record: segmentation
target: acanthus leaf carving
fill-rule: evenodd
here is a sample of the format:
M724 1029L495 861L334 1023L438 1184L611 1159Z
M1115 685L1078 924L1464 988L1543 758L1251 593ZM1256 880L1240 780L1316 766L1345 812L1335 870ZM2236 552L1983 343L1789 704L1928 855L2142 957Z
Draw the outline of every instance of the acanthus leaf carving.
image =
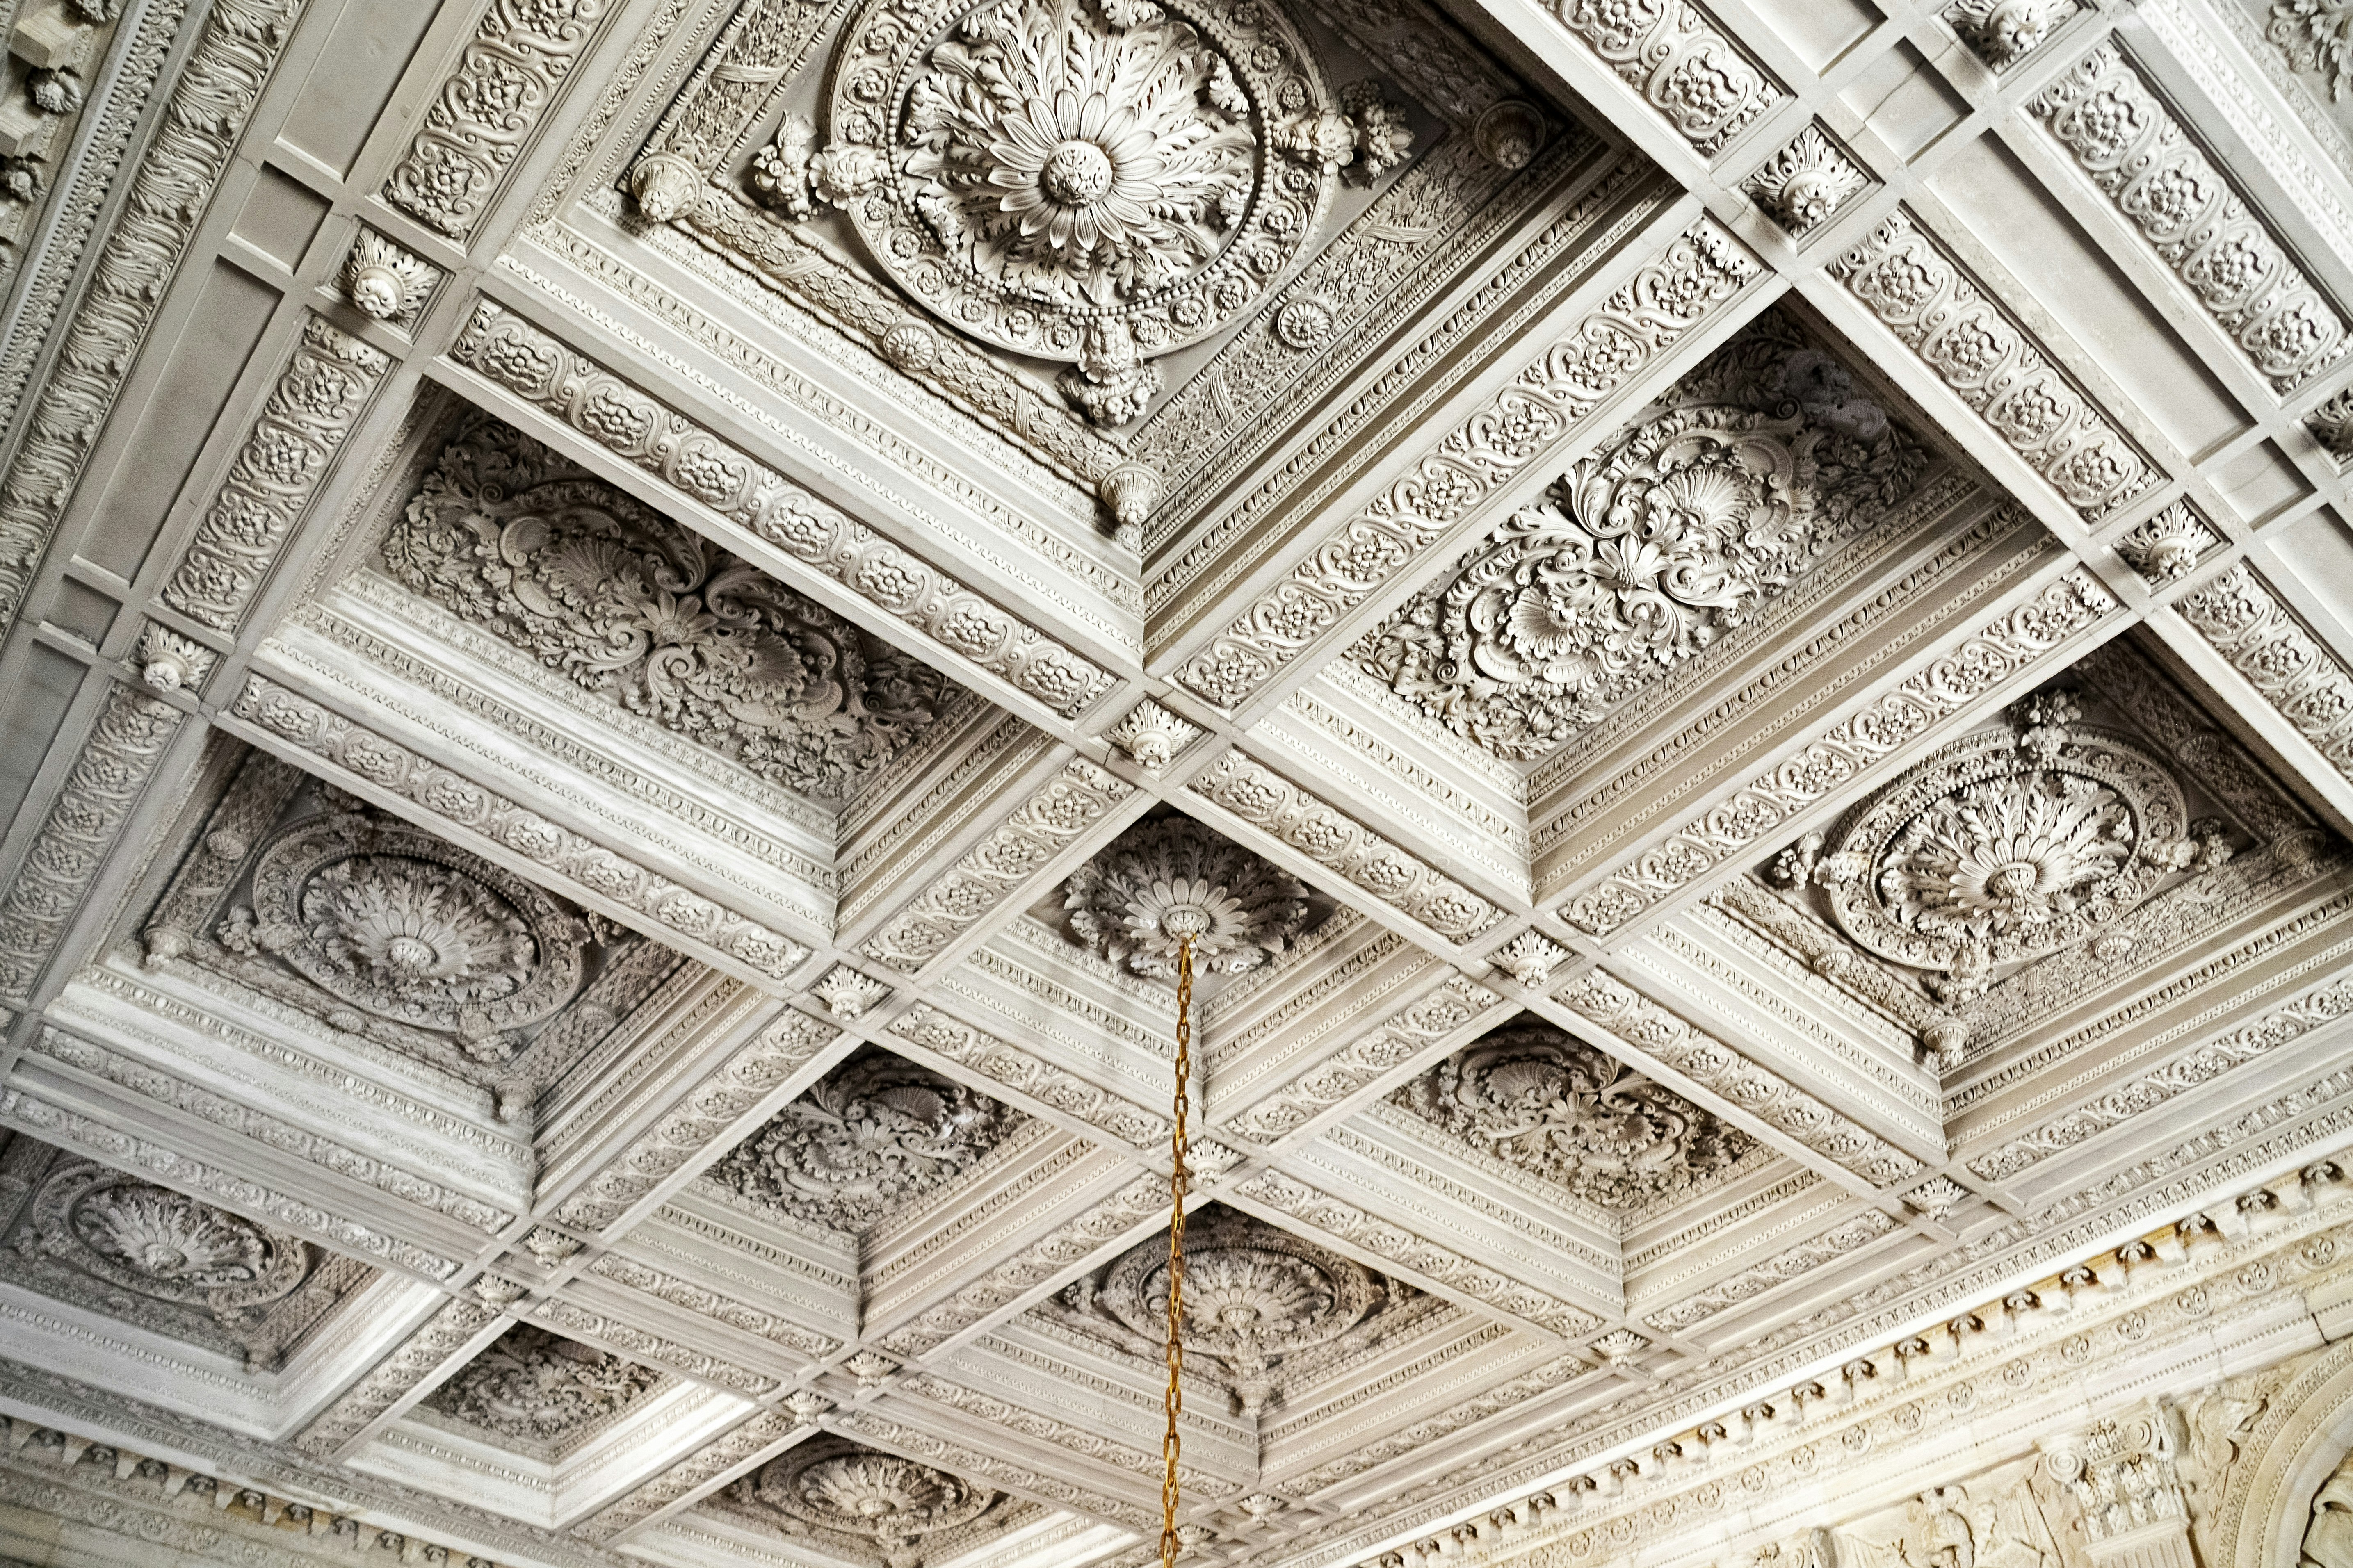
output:
M1301 932L1308 913L1305 889L1295 878L1187 818L1174 817L1142 822L1077 868L1064 888L1064 904L1070 933L1089 950L1139 974L1174 976L1179 942L1190 941L1197 965L1212 972L1241 973L1278 957Z
M532 1324L518 1323L430 1393L424 1401L426 1407L504 1437L539 1444L553 1442L629 1405L658 1385L661 1373Z
M494 634L586 689L728 756L754 773L824 800L846 799L863 777L902 753L936 718L947 689L934 670L648 508L503 423L484 416L456 433L381 543L384 565L402 585Z
M842 1437L825 1436L799 1444L733 1486L732 1494L742 1503L781 1516L790 1532L848 1538L880 1551L884 1568L923 1568L927 1538L970 1525L996 1506L1002 1494L943 1470Z
M1871 184L1869 177L1814 123L1810 123L1740 186L1794 237L1802 237L1819 227Z
M821 1078L767 1124L710 1167L705 1175L746 1200L828 1228L862 1234L913 1201L964 1174L1028 1119L1018 1111L879 1048L866 1047Z

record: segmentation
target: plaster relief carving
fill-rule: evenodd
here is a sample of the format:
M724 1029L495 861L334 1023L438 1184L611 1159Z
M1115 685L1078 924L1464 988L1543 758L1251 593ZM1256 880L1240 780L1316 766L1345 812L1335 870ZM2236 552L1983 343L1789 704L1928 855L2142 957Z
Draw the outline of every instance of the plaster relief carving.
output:
M370 1272L361 1265L325 1255L298 1237L123 1172L85 1159L54 1159L32 1192L21 1226L9 1243L7 1272L12 1281L105 1311L145 1328L232 1354L256 1370L274 1370L292 1344ZM22 1139L9 1153L46 1157L43 1147Z
M538 1446L558 1442L628 1406L659 1384L661 1373L531 1324L517 1324L424 1398L425 1407L501 1436Z
M1979 58L1997 71L2015 64L2045 42L2058 26L2079 10L2076 0L1959 0L1940 14Z
M1820 226L1868 186L1870 178L1814 124L1810 124L1740 187L1761 205L1793 237L1801 237Z
M1302 931L1309 911L1305 889L1295 878L1187 818L1171 817L1141 822L1077 869L1064 888L1069 933L1095 954L1142 974L1174 976L1179 940L1191 938L1197 964L1208 971L1240 973L1280 955Z
M1475 1146L1609 1210L1634 1208L1690 1190L1700 1178L1728 1168L1756 1145L1753 1139L1603 1053L1546 1024L1506 1026L1449 1058L1390 1094L1390 1100Z
M735 1501L776 1515L788 1534L843 1538L879 1554L882 1568L923 1568L930 1538L975 1523L998 1502L1001 1494L939 1469L832 1436L821 1436L797 1446L730 1488Z
M1657 0L1640 5L1611 5L1606 0L1565 0L1557 8L1562 22L1667 121L1700 153L1712 155L1785 95L1700 9L1681 0Z
M926 665L845 621L505 425L483 419L453 438L382 542L384 564L403 585L493 633L590 691L730 756L752 772L825 800L846 798L861 777L902 753L936 718L946 683Z
M1926 452L1838 364L1777 316L1675 388L1622 437L1557 479L1545 502L1516 511L1441 583L1418 595L1352 652L1359 666L1463 737L1507 759L1532 760L1750 618L1841 541L1875 521L1913 489L1929 462Z
M375 230L363 227L355 238L341 279L345 294L358 310L374 320L409 325L440 274L431 265Z
M1188 1217L1185 1237L1184 1345L1187 1354L1215 1365L1242 1415L1257 1420L1281 1397L1284 1363L1326 1346L1369 1343L1378 1335L1381 1316L1416 1293L1346 1258L1237 1211L1212 1205ZM1104 1269L1063 1289L1041 1310L1046 1315L1154 1362L1161 1358L1168 1295L1168 1250L1164 1240L1137 1247Z
M2353 1568L2353 1455L2348 1455L2322 1484L2313 1501L2310 1521L2301 1542L2298 1568Z
M744 1199L830 1229L862 1234L912 1202L963 1175L1028 1119L1022 1113L887 1052L868 1047L826 1075L763 1128L712 1165L706 1175Z
M2340 101L2353 92L2353 6L2345 0L2273 0L2264 36L2278 47L2294 71L2323 75L2327 80L2331 98Z
M1774 867L1777 879L1825 889L1828 912L1846 934L1871 953L1929 974L1930 991L1948 1005L1981 995L2000 969L2105 937L2172 875L2221 863L2231 853L2221 825L2189 822L2179 786L2166 768L2122 738L2081 726L2082 710L2071 693L2053 690L2021 703L2009 726L1956 741L1850 814L1824 841L1809 838Z
M2161 585L2189 576L2200 561L2226 542L2186 500L2176 501L2131 530L2116 543L2120 556L2148 582Z
M913 14L871 5L849 22L834 68L825 144L809 121L792 115L754 168L754 193L792 217L807 216L818 202L843 208L879 263L917 299L960 330L1012 351L1071 364L1060 384L1071 402L1099 426L1134 422L1164 384L1153 358L1219 331L1282 276L1313 237L1344 167L1369 181L1402 162L1410 140L1402 117L1366 82L1335 95L1325 86L1305 43L1276 8L1096 0L933 0ZM657 159L634 177L641 203L664 217L683 207Z

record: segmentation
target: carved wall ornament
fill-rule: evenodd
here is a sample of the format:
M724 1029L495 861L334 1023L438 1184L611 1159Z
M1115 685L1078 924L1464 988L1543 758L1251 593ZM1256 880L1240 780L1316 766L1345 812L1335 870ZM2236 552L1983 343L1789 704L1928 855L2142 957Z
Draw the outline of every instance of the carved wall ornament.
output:
M1379 1314L1414 1293L1341 1256L1240 1213L1213 1204L1188 1216L1185 1237L1184 1349L1221 1371L1240 1413L1256 1420L1280 1398L1284 1360L1340 1342L1368 1342ZM1168 1258L1166 1239L1136 1247L1104 1269L1065 1289L1048 1306L1051 1316L1107 1336L1136 1354L1160 1360L1166 1328Z
M474 422L449 443L381 544L385 566L404 586L493 633L585 689L729 756L754 773L824 800L845 799L863 776L899 755L936 719L946 683L922 661L865 632L501 422Z
M2192 291L2256 370L2282 395L2342 357L2353 344L2343 320L2112 41L2098 46L2033 100L2031 107L2116 209Z
M1620 1062L1546 1024L1505 1026L1447 1058L1390 1093L1389 1100L1466 1142L1606 1209L1632 1209L1688 1191L1703 1178L1728 1168L1755 1146L1755 1140Z
M1309 911L1304 886L1288 873L1186 817L1169 817L1141 822L1078 868L1064 886L1064 905L1071 936L1097 955L1141 974L1174 976L1180 939L1192 939L1196 965L1209 972L1240 973L1278 957L1301 932Z
M2154 584L2167 584L2187 577L2206 556L2226 542L2186 499L2174 502L2137 526L2116 542L2117 552L2135 571Z
M585 920L527 881L426 833L368 808L304 817L280 832L261 852L251 874L250 904L233 907L216 934L222 947L245 955L270 954L343 1005L414 1028L454 1035L469 1057L486 1063L510 1060L522 1050L522 1030L552 1018L578 993L591 932Z
M2300 73L2317 74L2327 79L2330 99L2340 102L2353 93L2353 6L2345 0L2272 0L2264 36L2279 49L2291 68Z
M965 1173L1027 1119L1021 1112L876 1047L864 1047L819 1079L768 1123L711 1166L707 1176L747 1200L830 1229L863 1233L908 1204Z
M354 307L374 320L396 322L411 321L440 274L434 267L376 231L364 227L358 232L342 275L343 289Z
M848 1537L879 1550L885 1568L923 1568L925 1538L976 1522L996 1504L1002 1494L929 1466L867 1447L848 1438L828 1435L797 1445L731 1488L737 1501L776 1512L801 1529Z
M1403 160L1410 139L1402 119L1368 82L1333 94L1303 38L1274 6L1231 7L1183 0L929 0L916 9L871 3L849 20L834 68L824 144L811 121L791 115L754 168L754 193L791 216L806 216L817 202L841 207L883 269L955 329L1021 353L1072 364L1060 380L1065 395L1096 424L1116 426L1137 419L1163 384L1154 358L1219 331L1287 270L1313 237L1344 168L1375 180Z
M426 1407L502 1436L539 1445L557 1442L631 1405L659 1384L661 1373L530 1323L518 1323L424 1398Z
M2082 709L2070 693L2052 690L2019 705L2008 725L1956 741L1854 809L1819 846L1810 838L1774 868L1777 878L1825 889L1829 912L1846 934L1874 955L1930 973L1930 990L1947 1004L1969 1001L1991 984L1996 970L2092 941L2130 914L2172 873L2203 868L2229 852L2216 834L2189 821L2179 786L2165 767L2123 738L2081 725Z
M1871 180L1816 124L1809 123L1788 145L1785 146L1740 187L1793 237L1801 237L1816 229L1867 187Z
M2017 63L2046 41L2058 26L2081 8L2077 0L1959 0L1944 10L1942 16L1985 63L1999 71Z
M1358 666L1454 731L1504 758L1533 761L1682 662L1698 656L1798 580L1831 548L1875 521L1911 490L1929 462L1927 452L1833 361L1774 315L1708 362L1619 437L1562 476L1543 502L1516 511L1439 583L1417 595L1353 651Z

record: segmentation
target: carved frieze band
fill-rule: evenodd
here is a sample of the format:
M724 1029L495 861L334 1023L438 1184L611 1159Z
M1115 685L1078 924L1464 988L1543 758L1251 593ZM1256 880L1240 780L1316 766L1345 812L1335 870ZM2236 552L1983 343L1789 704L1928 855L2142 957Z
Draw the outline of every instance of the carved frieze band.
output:
M913 973L1035 877L1039 870L1134 793L1134 787L1084 758L1073 758L955 865L860 946L860 952L871 961L904 973Z
M1831 273L2086 519L2097 520L2158 482L2161 477L2144 456L2049 359L2003 308L1991 300L1906 212L1898 211L1833 264Z
M1748 850L1788 821L1964 708L2120 606L2090 574L2077 567L2054 580L2031 600L1975 633L1957 647L1819 737L1788 761L1749 779L1715 807L1685 823L1656 847L1643 852L1563 907L1563 919L1589 935L1609 935L1665 899Z
M2343 356L2349 345L2345 323L2110 39L2097 47L2033 100L2031 108L2152 249L2177 274L2275 391L2284 394Z
M451 357L565 422L571 427L864 598L870 604L1066 717L1082 712L1113 683L1110 675L786 478L639 392L600 365L496 305L484 300L451 351Z
M977 1279L881 1338L881 1347L901 1357L921 1357L998 1311L1029 1290L1077 1264L1163 1212L1168 1200L1166 1179L1148 1174L1130 1182L1075 1220L1027 1247Z
M891 1034L956 1063L1136 1148L1163 1144L1169 1132L1168 1120L1055 1067L1008 1042L953 1017L926 1004L918 1004L890 1023Z
M778 1379L741 1368L715 1355L568 1301L558 1300L541 1303L533 1316L585 1341L601 1344L638 1363L663 1366L754 1398L780 1387Z
M1761 114L1788 96L1696 5L1682 0L1636 6L1612 5L1604 0L1562 0L1557 8L1561 22L1700 153L1712 156Z
M1599 1320L1426 1238L1369 1214L1281 1172L1266 1170L1234 1189L1238 1197L1279 1212L1405 1268L1414 1270L1443 1289L1464 1295L1565 1337L1579 1337L1601 1327Z
M439 821L492 841L700 946L723 954L774 980L786 975L807 957L807 950L777 931L740 917L498 795L349 721L283 687L259 676L249 678L232 708L235 716L367 784L418 805Z
M1847 1259L1874 1242L1902 1228L1900 1223L1881 1209L1870 1209L1771 1258L1697 1289L1657 1311L1643 1314L1643 1321L1662 1333L1674 1334L1823 1266Z
M2348 780L2353 780L2353 671L2302 624L2243 561L2176 603L2185 619Z
M592 1231L604 1229L732 1131L750 1110L837 1039L840 1031L804 1013L787 1010L765 1027L723 1066L563 1204L555 1217L567 1226Z
M2327 984L2168 1063L2041 1124L2024 1135L1968 1162L1970 1173L1989 1180L2003 1180L2217 1079L2242 1065L2307 1037L2311 1032L2353 1014L2353 978Z
M1503 912L1483 898L1237 750L1229 750L1190 784L1194 793L1225 809L1433 930L1458 942L1469 940L1504 918Z
M357 1437L486 1329L500 1316L488 1307L461 1297L452 1297L296 1438L296 1446L314 1455L332 1455Z
M1379 496L1324 539L1310 555L1185 663L1176 679L1206 700L1230 710L1257 694L1316 639L1450 531L1453 524L1538 460L1609 395L1759 274L1755 258L1711 221L1702 221L1641 269Z
M1574 1013L1639 1048L1725 1102L1738 1108L1878 1188L1913 1179L1926 1167L1919 1161L1603 972L1590 971L1559 993L1557 998Z
M236 457L221 489L200 522L179 566L163 592L165 602L205 625L227 630L245 610L390 363L387 355L315 316L309 316L291 358Z
M461 238L472 229L503 174L514 163L567 75L584 54L609 0L491 0L450 79L446 82L405 155L383 187L385 199L443 234Z
M641 1291L675 1306L817 1359L840 1350L840 1342L787 1321L764 1309L740 1301L618 1253L606 1253L590 1265L590 1271L616 1283Z
M122 684L111 690L87 740L0 901L0 998L26 1001L183 718L178 710L135 688Z
M799 1423L785 1411L764 1411L686 1458L574 1530L575 1533L593 1542L603 1542L659 1512L789 1436Z
M209 8L145 153L136 161L118 226L106 243L30 418L23 442L0 484L0 627L14 620L38 560L68 504L175 272L272 68L291 34L300 0L221 0Z
M447 1279L459 1266L423 1248L325 1211L307 1200L284 1194L20 1090L0 1093L0 1119L31 1131L46 1142L69 1146L121 1168L150 1175L165 1184L201 1194L226 1205L328 1240L344 1250L431 1279Z
M1263 1144L1279 1140L1388 1073L1406 1064L1464 1026L1506 1004L1504 998L1462 975L1453 974L1434 990L1397 1011L1365 1037L1350 1044L1297 1079L1255 1103L1228 1125L1231 1133Z

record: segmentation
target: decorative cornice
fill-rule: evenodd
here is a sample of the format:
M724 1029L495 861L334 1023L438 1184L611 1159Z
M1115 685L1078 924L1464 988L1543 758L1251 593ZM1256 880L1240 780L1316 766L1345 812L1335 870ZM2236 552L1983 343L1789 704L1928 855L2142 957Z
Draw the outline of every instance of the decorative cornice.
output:
M1068 718L1082 713L1113 685L1113 677L776 472L638 391L602 366L494 303L482 301L450 351L451 356L747 531L846 586L875 607Z
M791 1435L803 1423L783 1411L770 1410L762 1412L674 1464L574 1530L582 1538L601 1543L721 1479Z
M562 1300L544 1301L534 1310L533 1316L582 1339L613 1347L636 1361L663 1366L749 1396L759 1397L780 1387L778 1379L743 1369L718 1356Z
M902 973L914 974L1008 898L1027 886L1039 871L1134 792L1133 786L1082 757L1074 757L871 937L860 944L861 955Z
M839 1341L802 1327L760 1307L751 1305L618 1253L605 1253L590 1265L589 1271L618 1284L651 1295L671 1305L774 1342L814 1359L829 1355L840 1348Z
M375 788L406 799L450 827L490 840L703 948L726 956L775 981L789 973L807 956L807 950L781 933L735 914L497 794L391 742L259 675L249 677L232 706L233 716Z
M1885 1212L1871 1208L1763 1261L1706 1284L1660 1310L1641 1311L1641 1321L1662 1334L1681 1334L1700 1322L1824 1266L1851 1258L1876 1241L1904 1227Z
M1700 816L1687 820L1656 847L1641 852L1563 906L1562 919L1591 935L1610 933L1780 830L1782 825L1910 743L2121 606L2089 572L2075 567L2045 586L2034 598L1983 626L1955 648L1814 740L1790 759L1750 778Z
M627 1146L594 1177L565 1201L554 1215L563 1223L585 1230L603 1230L737 1127L746 1112L840 1037L839 1030L804 1013L787 1009L691 1091L682 1101Z
M1720 1098L1878 1188L1913 1179L1925 1168L1921 1162L1700 1030L1614 977L1592 970L1558 992L1558 999L1580 1017L1609 1030Z
M26 1001L184 717L179 710L129 684L111 688L80 752L51 803L0 903L0 998Z
M572 68L585 56L608 0L492 0L461 54L457 72L441 89L406 154L385 181L383 197L445 235L463 238L480 218L503 175L516 161Z
M1232 710L1260 692L1322 635L1557 445L1609 396L1759 275L1757 263L1729 234L1706 219L1683 235L1562 336L1481 409L1458 426L1381 495L1321 540L1306 559L1183 664L1176 679L1207 700Z
M387 355L316 316L306 314L300 340L162 594L164 603L220 631L232 627L248 605L390 364Z
M47 544L77 489L82 472L149 331L260 93L302 10L303 0L220 0L206 11L204 24L157 122L154 139L135 163L120 223L102 248L79 309L65 331L64 346L39 395L26 437L0 482L0 626L14 620Z
M1189 789L1433 930L1457 942L1467 941L1504 918L1504 912L1483 898L1234 748L1192 780Z
M2004 307L1994 300L1905 211L1898 210L1830 267L1836 278L2087 520L2096 521L2160 482L2161 476L2144 455L2050 359Z
M2348 781L2353 781L2353 669L2310 633L2295 613L2277 599L2247 562L2240 561L2216 579L2177 600L2176 607L2196 630Z

